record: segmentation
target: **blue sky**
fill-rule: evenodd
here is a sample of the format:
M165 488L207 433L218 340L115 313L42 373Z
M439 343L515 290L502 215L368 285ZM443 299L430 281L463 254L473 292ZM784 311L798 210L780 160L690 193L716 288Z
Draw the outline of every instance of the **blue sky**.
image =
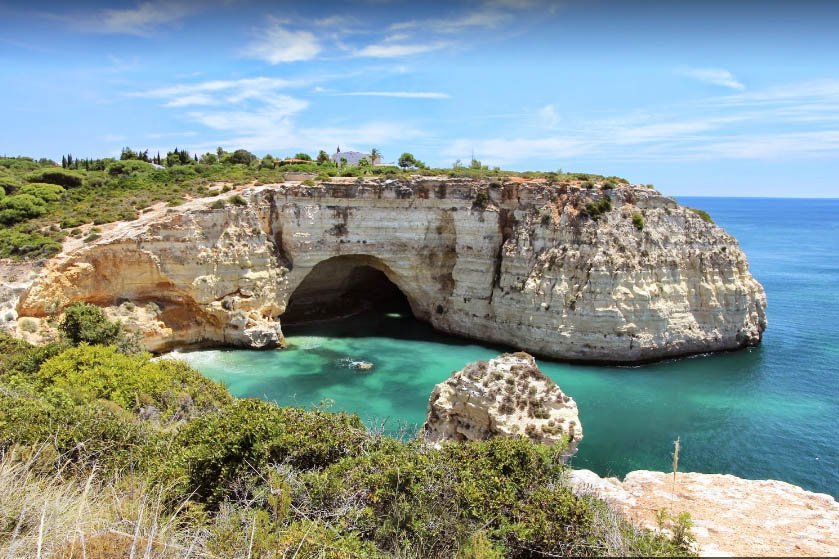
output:
M0 153L59 158L65 152L80 157L117 155L123 146L164 152L176 146L199 152L244 147L260 155L378 148L390 162L405 150L434 166L446 166L474 155L488 165L512 169L584 171L623 176L675 195L839 196L839 2L487 0L437 3L412 1L268 2L151 0L140 2L0 2L0 100L4 109Z

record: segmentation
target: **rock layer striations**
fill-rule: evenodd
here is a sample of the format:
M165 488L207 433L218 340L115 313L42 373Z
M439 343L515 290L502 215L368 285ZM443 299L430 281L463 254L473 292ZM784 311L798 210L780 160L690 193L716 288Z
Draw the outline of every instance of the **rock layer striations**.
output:
M283 343L281 324L291 296L318 264L330 273L307 282L306 298L312 306L334 293L345 277L362 277L352 271L365 267L380 271L406 295L414 315L442 331L504 344L556 359L632 362L737 348L758 343L765 327L765 297L734 237L654 190L622 184L612 190L513 178L492 182L461 178L415 177L411 179L371 180L339 179L313 186L291 183L253 187L241 192L248 204L211 209L209 197L108 230L93 244L67 251L49 262L45 272L20 300L18 314L39 319L58 314L68 303L81 300L99 304L144 332L145 347L156 352L195 342L269 348Z

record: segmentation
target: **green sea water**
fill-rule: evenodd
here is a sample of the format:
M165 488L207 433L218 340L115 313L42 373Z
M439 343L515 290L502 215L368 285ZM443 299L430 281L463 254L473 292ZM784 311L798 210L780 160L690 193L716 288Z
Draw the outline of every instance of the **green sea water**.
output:
M717 222L740 240L754 274L767 290L769 326L762 346L737 352L695 357L635 367L582 366L539 360L539 367L577 401L585 437L572 464L606 475L622 475L634 469L669 470L674 439L681 439L680 470L732 474L751 479L779 479L839 497L839 319L839 200L799 200L696 198L679 201L708 210ZM370 426L394 433L415 433L425 416L427 399L433 387L468 362L495 356L504 349L444 335L402 313L370 313L344 320L297 327L286 331L290 347L282 351L206 350L179 354L207 376L225 383L235 395L264 398L283 405L324 406L358 413ZM368 373L350 367L352 359L375 363Z

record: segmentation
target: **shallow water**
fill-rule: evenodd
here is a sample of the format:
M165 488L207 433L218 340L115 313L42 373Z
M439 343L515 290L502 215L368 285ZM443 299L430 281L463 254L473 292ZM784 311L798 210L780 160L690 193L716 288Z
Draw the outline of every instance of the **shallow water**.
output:
M839 497L839 343L836 338L839 321L839 200L683 198L682 204L705 209L742 243L754 274L767 290L769 327L761 347L732 353L691 358L636 367L581 366L539 360L539 367L578 402L585 436L573 465L620 476L634 469L670 469L673 439L681 437L680 471L728 473L751 479L780 479ZM404 315L372 313L343 321L298 327L287 332L291 347L284 351L208 350L181 354L207 376L225 382L235 395L265 398L286 405L325 405L358 413L369 425L382 426L391 433L415 431L424 418L427 399L434 385L468 362L493 357L504 349L435 333L430 327ZM349 368L350 360L370 361L376 366L370 372Z

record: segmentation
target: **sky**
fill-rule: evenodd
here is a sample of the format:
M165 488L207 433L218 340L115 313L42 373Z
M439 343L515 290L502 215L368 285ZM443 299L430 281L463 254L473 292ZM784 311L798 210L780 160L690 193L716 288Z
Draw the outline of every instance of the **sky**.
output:
M0 154L55 158L118 156L123 146L165 152L177 147L195 152L245 148L261 156L378 149L389 162L408 151L431 166L446 167L475 158L502 169L588 172L625 177L635 183L651 184L671 195L838 197L839 188L839 2L823 1L479 0L439 2L368 0L274 2L154 0L119 2L0 2Z

